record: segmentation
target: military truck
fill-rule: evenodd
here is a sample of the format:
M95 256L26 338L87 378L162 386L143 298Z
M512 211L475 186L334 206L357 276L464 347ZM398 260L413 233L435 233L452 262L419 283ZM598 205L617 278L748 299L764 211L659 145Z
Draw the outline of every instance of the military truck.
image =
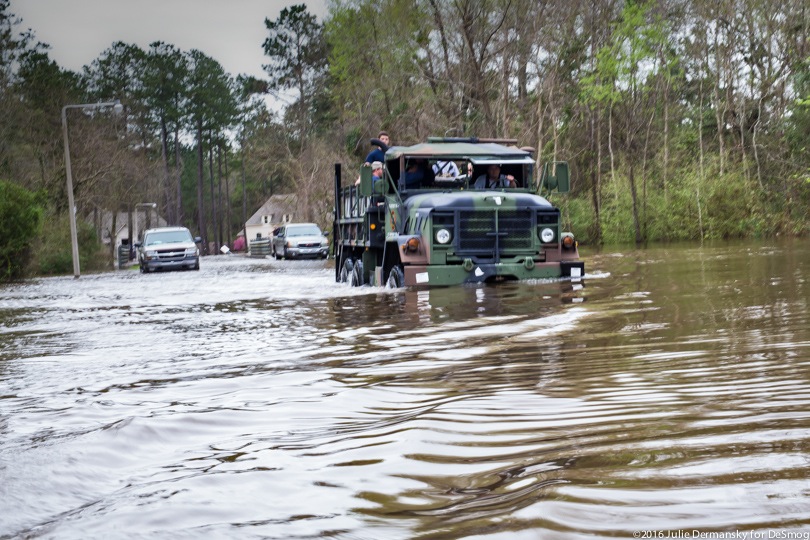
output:
M583 276L584 264L579 258L577 242L572 232L563 232L559 210L541 195L552 191L567 193L570 183L567 162L548 163L539 172L530 150L518 148L515 140L435 137L420 144L387 148L380 140L370 140L385 151L382 178L373 177L370 164L362 165L357 183L353 177L347 186L342 185L340 164L335 165L334 251L336 262L336 281L358 286L369 284L396 288L404 286L444 286L468 283ZM488 173L495 174L496 166L503 177L502 186L477 188Z

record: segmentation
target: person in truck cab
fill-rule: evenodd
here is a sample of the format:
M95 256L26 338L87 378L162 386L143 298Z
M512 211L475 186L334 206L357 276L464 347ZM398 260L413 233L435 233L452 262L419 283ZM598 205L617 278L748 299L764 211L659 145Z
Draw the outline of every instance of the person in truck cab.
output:
M517 186L514 176L510 175L504 175L500 173L500 164L490 164L487 168L487 173L479 176L476 180L474 186L475 189L491 189L509 187L517 187Z

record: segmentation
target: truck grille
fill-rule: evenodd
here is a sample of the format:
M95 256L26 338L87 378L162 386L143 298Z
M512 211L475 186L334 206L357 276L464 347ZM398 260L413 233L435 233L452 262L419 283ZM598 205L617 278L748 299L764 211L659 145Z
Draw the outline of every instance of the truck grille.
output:
M173 261L180 260L184 259L185 255L185 248L181 249L165 250L157 250L157 259L161 261Z
M459 212L458 253L489 258L498 258L507 252L519 250L530 250L532 246L532 235L534 228L531 210L506 209L496 210L488 209L484 210L465 210Z

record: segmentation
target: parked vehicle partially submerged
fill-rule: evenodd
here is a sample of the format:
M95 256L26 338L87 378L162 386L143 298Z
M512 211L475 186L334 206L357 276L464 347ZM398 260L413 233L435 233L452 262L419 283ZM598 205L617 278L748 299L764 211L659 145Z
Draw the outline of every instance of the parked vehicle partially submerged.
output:
M367 284L396 287L419 285L429 286L513 280L583 276L584 264L579 258L577 242L572 232L563 231L559 211L541 193L569 191L569 175L567 162L547 163L538 174L531 152L518 148L513 140L429 138L427 143L412 146L386 148L383 179L373 179L369 166L361 166L360 185L341 186L341 165L335 167L335 209L334 234L336 265L336 280L357 286ZM487 173L491 165L497 165L503 177L511 177L510 187L475 188L476 180ZM449 174L436 174L433 169L459 171ZM457 167L441 167L451 160Z
M142 242L136 242L135 246L138 250L138 260L141 273L147 273L160 270L186 269L199 270L200 255L198 245L202 238L192 236L191 232L186 227L161 227L145 230Z

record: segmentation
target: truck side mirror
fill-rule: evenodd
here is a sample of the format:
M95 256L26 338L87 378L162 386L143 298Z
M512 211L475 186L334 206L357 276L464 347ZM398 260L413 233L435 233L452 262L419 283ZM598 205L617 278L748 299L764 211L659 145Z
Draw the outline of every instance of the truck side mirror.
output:
M388 184L385 173L382 178L375 182L374 183L371 167L363 165L361 168L360 176L361 180L359 188L359 195L366 197L376 194L386 194Z
M567 162L556 162L546 163L543 168L540 186L541 190L545 189L549 191L556 191L560 193L567 193L570 189L570 180L569 167Z
M360 175L361 181L359 187L359 195L366 197L371 196L373 187L372 176L372 171L370 166L363 165L361 166Z
M557 190L561 193L568 193L570 189L570 183L569 166L567 162L555 162L554 175L557 181Z

